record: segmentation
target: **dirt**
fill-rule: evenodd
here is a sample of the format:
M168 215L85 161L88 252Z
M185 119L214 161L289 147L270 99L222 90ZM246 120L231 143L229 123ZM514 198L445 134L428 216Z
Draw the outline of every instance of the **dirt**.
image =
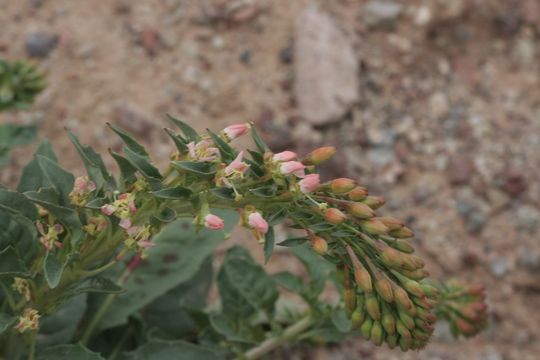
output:
M441 327L430 345L422 352L405 354L373 346L358 338L336 347L281 352L285 358L334 359L538 359L540 330L540 245L537 232L540 227L540 69L539 54L540 14L536 0L434 1L423 0L403 1L399 16L377 20L365 18L365 1L246 1L110 0L92 1L42 0L0 1L0 57L10 59L29 57L24 47L28 34L38 31L60 36L58 43L45 58L35 60L48 76L48 87L29 112L0 113L0 122L35 123L40 126L40 137L51 139L63 165L82 174L82 167L66 137L63 127L68 127L101 153L121 147L118 139L106 128L106 122L118 123L134 133L148 147L157 163L164 164L171 147L163 131L165 112L181 116L199 130L209 127L215 130L234 122L254 120L274 149L294 148L302 154L315 145L334 144L340 148L335 161L326 167L328 176L352 176L389 201L383 213L402 217L416 231L418 251L428 260L432 275L444 279L455 277L486 284L491 315L490 328L473 339L453 341ZM352 38L359 65L358 79L360 99L339 122L315 128L300 117L294 101L294 22L300 12L308 5L317 5ZM10 165L0 173L0 181L13 185L32 148L18 149ZM269 264L271 270L288 266L288 257L279 252ZM248 244L257 252L255 241L240 233L235 241Z

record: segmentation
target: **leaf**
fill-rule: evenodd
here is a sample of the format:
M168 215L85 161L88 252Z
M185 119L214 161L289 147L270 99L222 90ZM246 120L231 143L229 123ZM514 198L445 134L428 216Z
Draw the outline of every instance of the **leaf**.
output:
M118 294L126 292L122 287L116 284L116 283L109 279L101 276L97 276L90 279L86 281L80 286L73 289L67 291L64 296L64 299L68 298L85 293L95 293L114 294Z
M8 276L29 277L28 271L25 265L11 246L10 246L0 252L0 276Z
M67 343L71 341L86 310L86 304L87 294L81 294L64 302L50 315L40 319L40 326L38 336L36 337L38 350L44 349L50 346ZM42 351L38 351L40 354Z
M277 244L277 245L281 246L290 247L294 247L299 246L305 243L308 239L307 235L302 237L300 237L290 238L285 240Z
M218 276L218 286L222 303L223 313L233 317L246 317L252 315L258 310L264 311L268 314L272 313L274 308L274 304L278 297L278 293L275 284L262 267L255 263L251 257L244 252L240 252L236 247L228 251Z
M189 150L188 149L185 139L184 139L180 136L174 133L171 129L166 128L164 129L168 136L172 139L175 144L175 145L180 153L185 153Z
M91 180L96 184L97 189L101 189L104 184L108 184L108 188L114 189L115 185L115 180L108 172L100 155L95 152L90 146L83 146L80 142L78 138L73 132L68 130L67 132L70 140L77 150L82 159L88 175Z
M38 154L36 157L43 174L47 181L56 191L60 195L62 199L61 205L70 205L69 193L73 190L74 180L74 176L62 168L55 162L54 162L48 158Z
M271 150L269 148L267 145L262 139L256 130L254 126L252 126L251 129L251 133L254 141L257 147L261 153L264 153Z
M119 136L126 146L128 148L133 152L143 157L148 157L148 154L143 146L138 143L131 135L121 128L109 123L106 124Z
M59 261L59 259L55 255L50 252L48 252L45 258L43 265L44 275L48 285L50 289L54 289L60 282L63 271L66 264Z
M147 156L142 156L136 152L132 151L129 147L125 147L124 152L128 160L139 172L147 178L151 180L155 180L159 181L162 177L158 169L151 164Z
M275 186L269 185L271 186L264 186L256 188L250 190L252 193L260 197L270 198L274 198L276 195L277 190L276 186Z
M189 220L177 220L166 227L155 237L156 246L148 250L148 258L138 267L134 270L123 287L126 289L126 293L117 296L107 311L99 328L104 329L125 323L127 317L175 287L187 282L195 276L205 260L223 240L223 233L205 229L197 233ZM226 227L225 231L229 231L238 219L235 212L216 212L216 214L225 219Z
M135 174L137 170L131 163L130 161L121 155L109 149L109 152L118 165L121 173L121 179L123 183L131 183L137 180Z
M316 300L322 291L331 271L335 269L335 266L318 255L311 249L309 245L305 244L304 245L292 248L292 252L300 259L307 269L307 271L310 275L309 292L312 300Z
M36 155L41 155L48 158L53 162L57 162L57 158L49 141L45 139L38 147L34 155L34 157L23 169L17 188L17 192L36 191L40 189L38 188L50 186L46 179L45 179L37 160Z
M187 172L208 177L214 176L215 172L215 165L207 163L196 162L184 161L173 161L172 164L176 167Z
M288 212L286 208L283 208L279 210L274 212L273 213L273 214L269 216L268 220L267 218L268 223L270 226L274 226L279 224L283 222L283 220L287 218Z
M337 330L343 333L348 333L351 331L352 327L352 323L345 312L345 310L341 308L335 308L331 315L332 324L333 323Z
M97 353L91 351L80 344L68 344L64 345L60 345L48 348L42 351L37 355L36 360L101 360L105 360L102 356Z
M211 193L220 198L227 200L234 200L235 196L233 189L227 188L217 188L211 190Z
M220 137L219 136L208 129L207 130L207 131L214 143L218 148L223 162L229 163L230 162L237 156L236 151L226 142Z
M15 254L24 262L28 261L36 255L39 250L39 243L37 240L37 232L34 223L29 219L25 217L18 212L10 208L0 205L0 250L3 250L12 245Z
M300 276L284 271L285 272L280 272L272 275L273 280L288 290L295 293L300 294L304 292L306 285L304 281Z
M264 250L265 264L268 262L273 252L275 240L274 231L273 227L270 227L268 231L265 236Z
M120 358L120 360L167 360L171 359L178 360L225 360L225 357L221 354L216 352L211 349L181 340L170 341L154 339L134 351L128 353L124 353Z
M0 313L0 335L14 324L17 319L17 317L3 313Z
M166 207L157 213L153 215L153 219L154 218L160 221L158 222L168 223L175 220L177 216L176 212L172 209L168 207Z
M167 113L167 117L182 131L186 138L190 141L196 141L200 138L199 137L198 133L190 126L186 123L180 120L175 118Z
M188 198L192 195L192 191L190 189L180 186L176 186L178 187L168 188L162 189L157 191L151 192L151 194L158 198L163 199L179 200Z
M1 205L14 210L18 212L22 215L30 220L34 221L38 219L38 215L37 210L34 204L25 197L25 196L18 192L8 190L0 189L0 203Z

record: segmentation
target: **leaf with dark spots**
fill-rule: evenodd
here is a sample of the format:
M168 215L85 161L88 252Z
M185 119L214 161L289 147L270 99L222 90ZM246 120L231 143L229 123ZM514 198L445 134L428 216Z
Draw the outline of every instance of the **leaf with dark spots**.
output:
M175 262L179 260L179 258L178 254L174 253L170 253L168 254L164 254L162 258L163 262L168 263L170 263Z

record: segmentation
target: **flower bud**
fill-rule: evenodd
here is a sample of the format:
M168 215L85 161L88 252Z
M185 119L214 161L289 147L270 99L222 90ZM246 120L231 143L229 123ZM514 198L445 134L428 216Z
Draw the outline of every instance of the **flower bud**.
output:
M412 336L406 337L402 336L399 340L399 344L400 348L402 351L406 351L412 348L413 344Z
M404 311L400 311L398 308L398 313L399 319L409 330L413 330L415 327L414 319Z
M425 294L422 288L421 284L413 280L408 279L404 277L406 280L402 282L402 284L406 291L413 295L417 297L422 298L426 295Z
M377 292L386 302L391 303L393 300L393 292L392 287L390 281L386 278L382 276L375 282L375 288Z
M287 161L280 164L280 173L283 175L289 175L293 174L299 177L304 177L305 173L305 165L297 161Z
M373 343L378 346L382 345L383 339L383 331L381 323L379 321L375 321L372 326L370 334L370 338Z
M344 194L350 191L355 187L356 183L354 180L347 178L338 178L331 181L329 187L331 192L335 194Z
M427 277L429 276L429 272L425 269L409 270L405 269L401 269L400 272L405 276L413 280L418 280L416 281L422 280Z
M352 314L356 307L356 293L354 288L345 288L343 291L343 297L345 305L345 308L348 314Z
M20 333L24 333L28 330L34 331L39 329L39 322L40 316L37 310L30 308L26 308L23 312L21 316L19 316L19 322L14 328L20 332Z
M435 298L439 296L440 292L438 288L435 287L428 284L420 284L421 288L425 295L431 298Z
M381 221L375 219L371 219L366 221L362 221L360 224L361 228L366 232L372 235L382 235L387 234L389 230Z
M252 126L248 123L240 123L236 124L230 125L223 129L222 132L226 140L231 141L241 136L246 134L251 127Z
M308 174L301 180L300 180L298 184L302 193L309 193L315 191L319 188L320 184L320 178L319 174Z
M396 320L394 316L392 314L390 310L383 308L382 320L381 321L382 325L384 329L388 335L394 335L396 332Z
M387 226L391 232L401 229L404 227L404 222L396 218L392 217L378 217L377 219Z
M311 239L311 243L313 250L319 254L320 255L324 255L327 253L328 249L328 244L324 238L317 236L312 236Z
M357 186L354 188L347 194L350 200L356 201L360 201L365 199L368 195L368 191L365 187L359 186Z
M373 324L373 320L371 318L367 317L362 325L360 329L361 332L363 337L367 340L369 340L371 336L371 329Z
M343 212L336 208L327 208L329 209L325 210L324 215L325 219L330 223L335 224L339 224L343 222L347 219L347 216Z
M395 286L393 290L394 296L395 301L398 306L405 310L410 312L414 307L414 306L406 291L402 288L398 286Z
M410 339L412 339L412 336L408 328L398 319L396 322L396 330L399 335L403 338Z
M413 246L406 240L400 239L396 239L396 240L392 242L391 246L400 251L406 253L410 254L414 252L415 250Z
M331 146L321 147L316 149L309 153L303 161L304 164L309 165L318 165L330 159L336 152L336 148Z
M272 156L272 160L274 161L285 162L295 160L297 156L295 152L289 151L282 151L284 152L277 153Z
M354 311L351 316L352 328L354 330L356 330L360 328L366 317L366 314L363 308L358 306L357 307Z
M362 203L356 202L355 203L351 203L348 207L348 212L355 217L361 219L369 219L374 217L375 215L375 211L368 206Z
M224 228L224 220L221 218L217 216L212 214L209 214L205 216L204 221L204 226L212 230L220 230Z
M398 336L396 335L388 335L385 340L388 345L390 349L392 349L396 347L398 342Z
M266 221L259 212L252 212L248 217L248 222L249 226L258 232L262 234L266 234L268 232L268 228L269 228L268 224Z
M385 204L385 200L383 197L377 196L369 196L362 200L362 202L370 207L375 210L381 207Z
M379 303L377 298L374 294L370 293L368 293L367 292L365 301L366 307L367 312L373 320L380 320L381 316L381 313Z
M414 232L410 229L406 227L401 227L400 229L394 230L389 233L389 235L394 237L397 238L403 239L404 238L410 238L414 237Z

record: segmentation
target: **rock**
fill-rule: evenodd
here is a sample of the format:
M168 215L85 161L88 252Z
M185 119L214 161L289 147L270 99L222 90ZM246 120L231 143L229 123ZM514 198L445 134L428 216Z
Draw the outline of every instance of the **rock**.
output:
M504 192L496 188L489 188L487 191L487 196L491 206L493 212L497 212L507 207L511 201L511 198Z
M456 209L465 222L466 229L469 233L474 234L481 232L488 221L487 212L488 214L488 206L482 201L479 198L475 197L471 189L469 187L465 188L457 194Z
M460 153L452 155L447 166L447 175L451 184L454 185L463 185L468 184L476 169L473 158L467 154L463 153Z
M152 57L156 55L159 37L159 35L156 29L149 27L145 27L142 31L140 36L140 40L141 44L147 53L148 55Z
M57 46L59 39L58 35L47 32L40 31L31 33L26 37L25 42L25 46L27 54L31 57L40 58L44 58L48 56L53 49Z
M516 222L519 230L525 232L531 233L532 235L536 231L540 224L540 211L536 208L532 206L528 205L524 205L519 207L515 213L516 215Z
M293 62L294 56L294 49L292 44L289 44L289 45L281 49L279 53L279 58L282 64L289 64Z
M250 50L243 50L240 55L239 58L240 62L246 65L248 65L251 63L252 53Z
M294 95L301 117L313 125L323 125L340 121L344 115L359 98L358 62L354 52L351 40L342 32L328 15L313 7L309 7L300 13L295 22L294 68L295 72Z
M505 275L508 271L510 267L510 264L507 258L497 258L493 260L490 263L489 267L492 274L497 277L501 277Z
M393 148L385 147L376 147L368 150L368 158L370 162L377 166L385 166L391 163L395 160L395 153Z
M367 3L363 8L363 17L364 21L368 26L375 27L380 27L391 28L399 16L402 10L403 5L390 1L382 1L372 0Z
M417 26L425 26L429 24L432 20L433 17L431 9L427 6L425 5L421 5L416 11L414 15L414 21Z
M504 177L503 190L507 192L510 196L518 196L522 194L527 188L527 183L525 178L522 174L518 169L508 169L503 176Z
M521 247L518 253L517 261L518 265L529 270L533 272L540 271L540 253L532 249Z
M449 105L447 97L444 93L440 92L435 92L429 99L429 107L431 115L434 119L441 119L447 116L449 112Z

